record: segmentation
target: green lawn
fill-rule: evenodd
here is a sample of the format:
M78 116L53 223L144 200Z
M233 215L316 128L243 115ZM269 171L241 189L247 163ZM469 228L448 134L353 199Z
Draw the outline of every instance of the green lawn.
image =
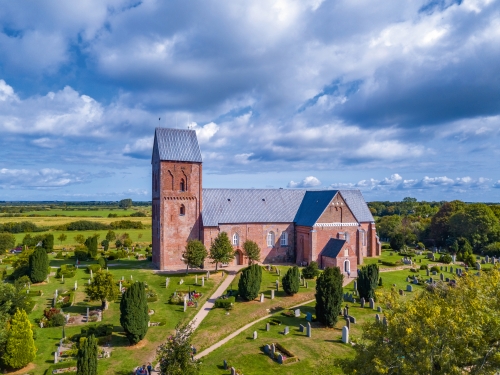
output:
M75 210L71 209L67 210L63 209L55 209L35 211L27 211L20 214L15 214L20 216L16 216L6 217L12 221L19 221L18 219L22 218L24 220L31 215L44 216L56 216L79 217L108 217L109 214L115 214L119 217L127 217L134 213L139 211L144 212L150 212L152 208L148 207L138 207L134 209L122 209L118 208L114 209L77 209Z

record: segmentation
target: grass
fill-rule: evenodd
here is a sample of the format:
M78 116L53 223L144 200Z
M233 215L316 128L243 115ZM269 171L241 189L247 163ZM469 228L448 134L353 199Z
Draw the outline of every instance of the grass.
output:
M261 285L260 293L264 293L265 299L262 304L259 299L260 295L255 301L244 301L238 298L232 310L226 316L226 311L220 308L211 310L194 334L193 341L198 349L202 350L215 343L252 321L269 314L272 309L283 309L292 306L314 299L315 287L316 284L314 280L308 280L308 289L301 286L299 292L293 296L287 296L283 290L281 284L281 278L289 267L284 266L280 266L281 277L277 275L276 271L271 271L263 270L263 279ZM275 292L275 298L270 300L271 289L276 289L275 283L278 278L280 279L280 290ZM233 282L232 288L237 290L238 286L239 274Z
M194 285L195 275L191 274L187 276L183 274L168 275L171 280L168 288L164 288L166 275L153 272L150 262L133 260L119 260L117 266L110 266L109 270L117 281L123 276L127 279L132 275L134 281L145 281L158 294L159 300L149 304L149 308L155 310L150 321L165 321L167 325L158 327L150 327L144 340L138 345L134 347L129 346L119 322L119 301L111 302L108 310L104 312L102 323L112 323L114 328L111 344L112 352L111 358L99 361L99 374L129 374L134 367L153 360L155 350L173 330L177 322L191 320L197 311L194 307L190 307L185 314L181 305L172 305L168 303L171 294L176 290L188 292L189 287L204 294L198 305L200 309L202 304L213 292L221 280L221 273L214 275L206 281L204 287ZM69 289L73 287L76 279L78 283L78 290L75 294L75 304L63 311L76 316L86 313L86 308L98 307L101 303L87 301L84 289L89 277L84 268L88 262L83 262L74 278L66 278L64 284L54 277L50 277L50 282L30 286L32 291L42 290L44 295L40 297L33 297L37 304L29 316L33 323L42 316L44 308L49 307L53 296L56 289ZM62 327L37 329L37 337L35 343L38 349L37 356L34 362L35 369L31 372L35 375L42 375L47 367L53 362L53 354L61 337ZM75 326L69 325L65 328L67 337L79 332L84 325ZM57 267L65 263L73 265L73 261L51 259L51 267ZM180 278L184 280L183 284L179 285Z
M14 216L6 216L0 215L2 219L7 219L11 221L16 221L16 219L27 217L31 219L30 215L43 216L55 216L80 217L90 217L97 218L95 217L107 218L109 214L115 214L119 217L128 217L132 214L139 211L143 212L150 213L151 209L150 207L138 207L134 209L122 209L118 208L114 209L92 209L90 208L86 209L82 208L74 209L56 209L40 210L28 211L18 214L13 214Z

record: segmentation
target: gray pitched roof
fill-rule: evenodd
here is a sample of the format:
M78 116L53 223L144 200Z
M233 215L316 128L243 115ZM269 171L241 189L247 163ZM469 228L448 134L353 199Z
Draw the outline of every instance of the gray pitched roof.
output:
M315 224L330 202L338 192L337 190L319 190L315 191L307 191L294 219L295 225L307 226L311 227Z
M368 207L360 190L339 190L340 193L353 214L358 221L359 222L373 222L375 221Z
M322 256L330 257L335 259L340 252L346 242L346 240L337 239L331 238L327 243L320 254Z
M306 191L302 190L276 189L203 189L203 207L202 218L204 226L217 226L224 223L292 223Z
M164 128L155 128L155 144L158 148L160 160L171 161L176 161L195 162L202 163L202 158L195 130Z

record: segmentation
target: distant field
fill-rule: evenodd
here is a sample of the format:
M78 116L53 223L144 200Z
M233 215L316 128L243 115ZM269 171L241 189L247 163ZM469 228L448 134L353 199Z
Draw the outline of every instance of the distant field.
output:
M102 209L97 210L93 209L85 209L71 210L57 209L34 211L27 211L20 214L15 214L22 216L9 217L12 219L29 216L30 215L52 216L61 215L75 217L108 217L109 214L115 214L119 217L125 216L125 217L129 216L134 213L140 211L150 213L150 208L146 207L142 208L124 210L124 209ZM4 218L3 215L6 215L1 213L0 217Z
M78 216L74 217L62 217L44 216L42 217L0 217L0 223L29 221L34 223L38 226L53 226L60 225L71 222L81 220L85 220L103 223L108 224L114 221L123 220L128 220L136 222L141 222L145 225L151 226L151 217L119 217L115 218L101 217Z

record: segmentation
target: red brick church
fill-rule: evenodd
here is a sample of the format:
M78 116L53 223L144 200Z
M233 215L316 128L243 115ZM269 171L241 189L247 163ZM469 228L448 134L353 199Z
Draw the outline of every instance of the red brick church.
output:
M261 263L293 262L301 265L315 260L320 267L337 266L346 273L356 270L358 264L362 264L364 257L380 256L381 248L377 235L374 220L360 191L356 190L246 189L202 189L202 158L195 130L156 128L155 133L152 160L152 199L153 263L161 270L181 268L185 266L182 255L188 240L200 239L209 250L212 241L222 231L226 232L233 245L235 252L234 264L241 265L249 263L241 248L246 239L254 240L261 248Z

